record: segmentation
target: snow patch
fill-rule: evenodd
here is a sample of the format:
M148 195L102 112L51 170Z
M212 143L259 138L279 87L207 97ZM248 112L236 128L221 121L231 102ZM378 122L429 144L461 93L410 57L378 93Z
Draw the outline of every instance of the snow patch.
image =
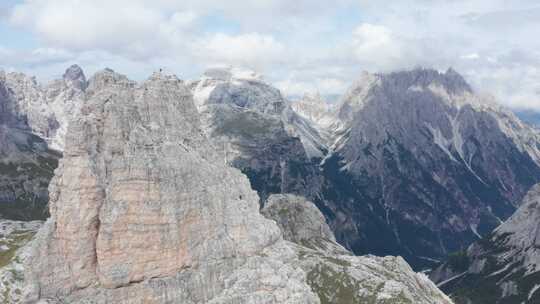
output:
M528 300L530 300L535 293L540 289L540 284L536 284L530 291L528 295Z
M477 229L477 225L475 224L470 224L469 226L472 232L480 239L482 239L482 236L478 233Z

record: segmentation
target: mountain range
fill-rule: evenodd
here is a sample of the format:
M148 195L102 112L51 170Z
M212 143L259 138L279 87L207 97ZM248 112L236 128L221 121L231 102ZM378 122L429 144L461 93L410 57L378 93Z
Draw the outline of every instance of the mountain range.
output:
M238 170L230 167L223 151L213 145L198 110L189 86L174 76L156 73L140 85L111 70L95 73L84 90L84 99L77 112L69 121L63 143L63 156L49 186L49 218L39 227L5 221L3 235L10 254L0 273L3 301L13 303L141 303L359 303L452 303L425 275L416 273L399 257L357 257L339 245L320 211L305 198L292 195L269 196L262 210L267 219L258 211L262 200L251 187L248 178Z
M477 93L457 72L420 69L382 74L361 73L339 100L331 105L314 92L292 102L256 72L237 68L217 68L206 71L199 79L186 81L159 71L140 84L107 68L87 80L80 66L68 67L62 79L43 85L21 73L0 74L0 102L3 145L0 198L3 219L47 219L34 237L15 242L5 269L18 270L24 279L2 273L3 290L13 302L64 299L74 302L119 302L145 298L157 302L210 303L452 303L424 275L413 272L438 267L430 276L458 303L467 303L477 290L501 289L500 298L515 296L521 300L536 287L527 280L491 283L488 271L504 266L502 259L472 276L470 269L489 253L482 245L491 242L498 245L512 232L524 239L518 220L531 199L530 189L540 181L540 132L488 97ZM487 282L476 289L470 289L469 279ZM469 261L455 270L455 259ZM538 221L532 217L526 226L533 227ZM529 252L519 263L532 257ZM34 174L38 167L44 174ZM518 273L528 279L529 273Z
M211 139L219 147L224 147L228 162L243 171L250 179L252 186L263 198L272 193L295 193L313 200L325 216L340 243L356 254L402 255L417 268L427 267L451 253L467 247L473 241L487 234L513 213L528 189L540 180L538 132L518 119L513 113L498 106L489 98L476 94L460 75L451 69L445 73L424 69L387 74L362 74L336 106L327 106L319 95L307 96L289 105L277 90L263 81L259 75L224 69L208 73L192 85L195 98Z

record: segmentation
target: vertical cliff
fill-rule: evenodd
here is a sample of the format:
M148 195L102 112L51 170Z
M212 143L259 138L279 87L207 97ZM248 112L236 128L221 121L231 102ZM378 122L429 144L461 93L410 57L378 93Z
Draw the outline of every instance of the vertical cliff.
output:
M251 189L248 180L238 171L223 164L213 151L200 129L198 116L189 91L177 77L155 74L140 86L109 69L92 77L87 89L88 99L78 118L72 122L67 133L64 157L51 184L50 218L38 233L30 248L31 257L27 263L26 301L35 301L39 299L100 303L319 303L305 281L305 273L294 265L295 252L286 246L276 225L259 215L257 194Z

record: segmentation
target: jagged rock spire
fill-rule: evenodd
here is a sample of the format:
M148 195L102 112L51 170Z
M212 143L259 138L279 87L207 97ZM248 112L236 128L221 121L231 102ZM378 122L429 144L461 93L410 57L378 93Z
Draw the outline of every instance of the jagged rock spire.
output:
M63 75L63 79L67 82L71 83L76 87L82 90L86 89L87 85L87 81L84 72L81 67L76 64L75 64L68 67Z

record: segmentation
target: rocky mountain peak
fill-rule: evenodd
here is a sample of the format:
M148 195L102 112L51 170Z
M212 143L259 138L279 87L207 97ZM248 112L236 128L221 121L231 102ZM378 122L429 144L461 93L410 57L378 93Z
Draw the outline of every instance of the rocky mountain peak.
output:
M371 92L372 88L380 84L380 76L364 71L353 83L345 93L342 98L337 108L337 117L340 124L346 124L352 120L355 113L364 107L367 102Z
M417 68L412 70L395 72L388 74L380 74L383 81L383 86L395 89L410 89L415 90L428 88L433 85L441 86L451 95L459 95L465 93L465 92L472 93L472 89L462 76L454 70L450 68L444 74L438 71L433 69Z
M372 100L377 99L382 95L393 96L390 100L400 100L405 98L396 98L405 94L426 92L439 97L451 106L469 104L476 108L482 108L486 102L472 96L473 92L471 87L460 74L450 67L444 74L434 69L417 68L412 70L407 70L383 74L372 74L368 72L362 72L360 76L351 86L344 95L338 107L337 113L339 120L346 123L352 121L355 112L356 113Z
M370 237L371 241L351 240L352 236L370 233L364 228L330 223L340 242L354 244L349 247L357 253L367 250L381 254L393 254L389 244L394 243L401 254L412 253L407 259L416 266L431 263L425 257L438 259L469 244L498 226L500 222L511 215L529 188L540 180L540 169L538 165L538 140L532 131L508 113L487 105L485 100L476 94L459 74L451 69L443 73L432 69L416 69L386 74L374 74L364 73L345 95L338 110L337 123L343 126L333 133L332 154L322 163L331 178L343 176L333 188L367 189L360 193L343 193L355 199L340 198L341 202L350 201L336 214L352 209L359 214L372 212L379 215L350 221L375 226L390 226L386 233L388 239L374 247L378 237ZM427 228L422 235L409 234L415 227ZM364 210L365 202L370 200L381 206ZM382 235L381 229L375 229L377 236ZM343 188L343 183L351 180L351 184ZM331 219L335 214L324 214Z
M101 90L106 87L129 88L135 88L136 82L128 79L127 76L120 74L109 68L106 68L97 72L90 78L88 82L87 93L90 95Z
M63 78L66 82L70 83L77 88L81 90L83 90L87 87L87 82L86 77L81 67L75 64L66 69L65 73L63 74Z
M227 105L247 109L271 115L281 115L286 103L279 90L262 81L262 77L258 74L252 71L239 68L228 67L224 68L215 68L207 70L199 81L192 83L194 98L196 106L200 109L212 104L216 104Z

